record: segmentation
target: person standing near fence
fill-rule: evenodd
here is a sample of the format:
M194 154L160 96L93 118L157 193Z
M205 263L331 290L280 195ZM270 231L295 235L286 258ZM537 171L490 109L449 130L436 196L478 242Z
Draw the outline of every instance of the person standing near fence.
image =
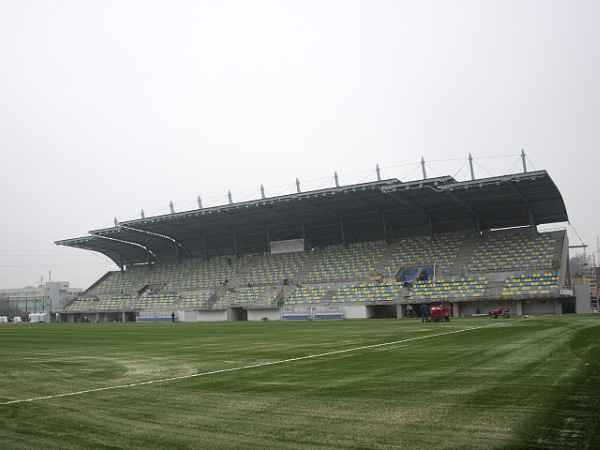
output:
M421 305L421 310L422 322L428 322L429 320L429 313L430 309L429 305L425 304Z

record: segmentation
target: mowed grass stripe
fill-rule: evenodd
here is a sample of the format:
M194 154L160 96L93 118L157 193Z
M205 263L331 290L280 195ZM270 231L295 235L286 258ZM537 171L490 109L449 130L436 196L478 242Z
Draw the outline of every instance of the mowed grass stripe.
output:
M279 323L169 324L43 324L0 327L0 367L4 374L4 383L0 384L0 399L10 400L60 394L65 392L64 386L70 386L72 392L144 381L168 378L254 364L258 362L288 359L290 355L301 356L398 340L410 337L430 334L432 329L422 326L414 321L400 328L399 323L372 322L370 327L358 326L355 321L326 323ZM458 330L462 325L437 327L433 330Z
M33 402L100 392L108 390L132 388L137 387L146 386L159 383L165 383L206 376L259 368L269 366L311 359L315 359L347 353L398 345L421 340L447 336L468 331L472 331L497 325L498 324L490 324L473 327L470 327L452 331L430 334L394 341L330 351L316 354L294 357L281 360L263 362L241 366L220 369L204 372L159 379L88 389L83 390L29 398L23 399L17 399L1 402L0 405L7 405L28 402ZM48 359L33 359L33 362L46 362Z
M600 316L553 316L540 320L457 319L448 324L424 324L411 320L342 321L326 323L140 324L105 326L64 324L59 327L33 326L0 328L0 396L6 399L27 392L65 392L65 385L116 385L115 380L148 381L164 374L192 373L283 360L292 355L332 354L315 359L302 359L290 364L262 365L249 370L224 372L216 376L186 378L179 381L51 399L39 402L0 405L0 427L9 438L3 441L2 448L121 449L195 448L302 449L343 448L352 449L457 449L592 448L597 427L599 391L592 375L599 372ZM92 370L69 363L80 357ZM411 338L443 333L447 336L415 340ZM363 346L374 346L364 351L339 351ZM375 345L410 339L402 345ZM46 348L28 344L45 341ZM57 363L42 362L56 357ZM471 332L455 331L479 327ZM105 361L111 367L100 370Z

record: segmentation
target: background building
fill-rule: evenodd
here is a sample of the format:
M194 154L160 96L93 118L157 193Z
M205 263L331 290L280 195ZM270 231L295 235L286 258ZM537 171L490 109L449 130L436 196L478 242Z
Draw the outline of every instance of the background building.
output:
M68 302L82 293L82 288L71 288L68 281L59 281L57 282L47 282L43 285L37 286L29 286L24 288L6 289L0 289L0 316L6 316L11 319L15 317L26 317L31 313L53 313L57 311L61 311ZM55 317L48 319L54 321Z

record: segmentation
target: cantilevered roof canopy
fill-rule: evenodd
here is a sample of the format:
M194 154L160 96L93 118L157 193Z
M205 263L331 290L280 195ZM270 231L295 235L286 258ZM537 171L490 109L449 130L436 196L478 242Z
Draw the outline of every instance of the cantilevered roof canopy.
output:
M458 182L449 176L404 183L395 179L338 187L207 208L122 222L111 228L90 231L88 236L57 241L56 244L99 252L109 257L119 266L188 258L209 258L215 256L266 252L273 241L303 238L312 246L320 247L332 244L394 239L412 236L453 232L474 231L555 223L569 221L561 194L545 170L462 182Z

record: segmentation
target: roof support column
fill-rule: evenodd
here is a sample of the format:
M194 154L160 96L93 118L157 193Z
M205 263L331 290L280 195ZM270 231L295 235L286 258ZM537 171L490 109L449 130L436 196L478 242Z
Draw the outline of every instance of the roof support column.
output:
M203 247L205 259L205 260L207 263L209 259L208 254L206 239L207 238L203 235L202 237Z
M385 214L383 213L381 214L383 231L384 240L387 244L388 240L387 231Z
M428 225L430 237L433 238L434 236L434 231L433 222L430 215L428 215Z
M308 249L307 242L306 231L304 223L301 223L301 226L302 238L304 250L306 250ZM310 247L312 248L313 247L313 243L310 243Z
M266 239L269 250L270 248L270 243L271 243L270 239L269 230L267 226L265 229L266 235Z
M342 244L345 248L346 244L345 233L344 226L344 222L342 218L340 218L341 233L342 239Z
M237 236L235 232L233 232L233 237L235 253L236 256L239 257L239 253L237 243Z
M536 236L537 228L535 221L534 215L530 206L528 204L528 211L530 224L531 232L531 236L533 240Z
M534 237L537 231L537 227L535 221L535 217L533 213L532 207L530 203L518 189L514 185L511 181L509 185L514 191L521 199L526 208L527 208L531 231L532 238ZM524 153L523 156L524 159Z

